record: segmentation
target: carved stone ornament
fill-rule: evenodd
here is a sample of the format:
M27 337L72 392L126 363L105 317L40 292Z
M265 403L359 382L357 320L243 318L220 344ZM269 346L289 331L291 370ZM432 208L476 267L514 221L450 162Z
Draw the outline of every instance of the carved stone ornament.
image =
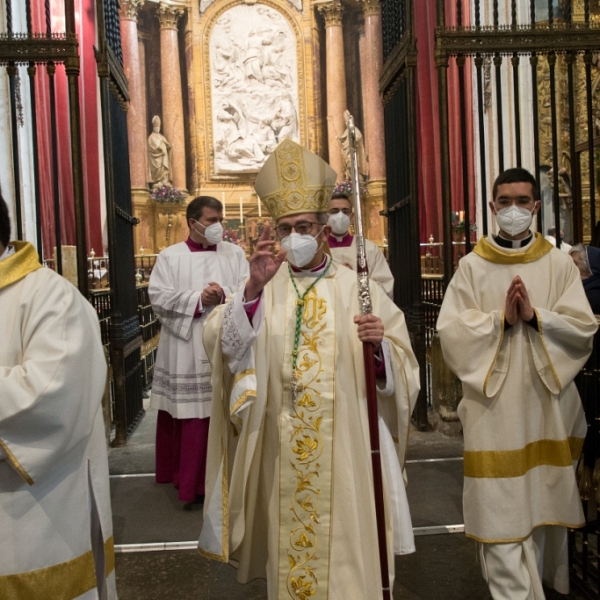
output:
M214 0L200 0L200 12L201 14L205 12L210 6L212 4L216 1Z
M161 2L157 10L157 14L159 19L161 29L177 29L177 23L179 19L184 13L185 9L181 7L172 6L162 3Z
M326 26L338 25L342 25L342 19L343 7L340 0L332 0L329 2L322 2L316 3L317 8L324 18Z
M121 18L127 20L137 20L139 10L144 6L145 0L121 0L120 4Z
M360 0L361 5L362 3L363 12L365 16L370 16L377 15L381 14L381 5L380 0Z

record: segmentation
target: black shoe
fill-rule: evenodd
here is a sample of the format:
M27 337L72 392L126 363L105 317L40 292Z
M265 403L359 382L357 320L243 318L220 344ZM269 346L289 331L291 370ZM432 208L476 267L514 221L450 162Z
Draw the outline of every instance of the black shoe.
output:
M194 501L184 503L183 510L187 511L191 511L198 510L203 506L204 502L204 495L197 495Z

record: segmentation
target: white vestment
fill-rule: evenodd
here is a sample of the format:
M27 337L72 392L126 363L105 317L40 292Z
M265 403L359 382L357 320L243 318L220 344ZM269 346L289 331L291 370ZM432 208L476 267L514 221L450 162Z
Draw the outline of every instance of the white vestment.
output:
M463 396L457 410L464 429L464 514L466 535L484 543L521 542L527 539L535 528L545 525L581 526L584 522L573 466L580 453L586 431L586 424L579 396L573 380L588 359L597 325L585 295L577 269L570 257L554 248L537 233L531 243L522 249L500 248L494 240L482 239L472 253L463 258L445 294L437 325L445 360L462 382ZM537 329L521 321L506 330L504 319L506 293L515 275L521 276L537 318Z
M264 290L251 324L245 312L242 289L210 316L203 339L213 366L214 397L209 441L204 522L199 545L203 554L237 565L239 582L266 576L269 599L308 597L314 600L359 598L367 600L381 599L381 581L378 555L364 373L363 351L352 317L359 313L355 272L334 264L304 299L298 349L299 391L294 405L290 385L296 321L296 291L285 263ZM415 551L403 473L410 418L419 387L418 365L411 348L403 315L377 286L372 286L373 312L383 320L386 381L378 389L381 448L390 576L393 584L394 555ZM301 294L315 281L315 275L293 277Z
M210 379L210 365L201 339L205 323L214 306L202 307L201 292L212 282L217 282L222 288L226 297L242 284L248 275L248 263L243 250L236 245L226 242L219 242L215 251L192 252L184 241L167 248L159 254L149 282L149 295L154 310L162 325L160 342L158 348L152 388L152 405L171 414L173 418L181 419L209 417L212 394ZM194 317L197 307L204 312L199 318Z
M365 239L365 246L369 271L369 275L370 281L376 282L382 286L388 297L393 298L394 279L387 261L380 248L372 240ZM335 262L339 264L343 264L355 271L357 260L356 237L353 237L351 246L343 247L334 247L330 248L331 255Z
M0 462L0 597L15 600L48 599L79 600L116 599L114 560L107 453L101 402L105 387L107 370L97 316L90 304L68 281L47 268L36 268L37 253L30 244L14 242L18 253L0 261L0 436L0 445L5 457ZM99 578L105 594L99 597L96 570L103 573Z

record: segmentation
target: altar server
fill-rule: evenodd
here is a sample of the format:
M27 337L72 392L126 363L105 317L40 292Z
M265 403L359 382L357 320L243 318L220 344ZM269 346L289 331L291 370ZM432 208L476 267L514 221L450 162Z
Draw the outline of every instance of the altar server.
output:
M113 543L107 453L101 402L105 387L107 371L97 315L89 303L73 285L50 269L42 267L34 247L24 242L10 242L10 223L6 203L0 196L0 597L13 600L49 599L80 600L116 600Z
M328 243L333 260L354 270L356 269L356 262L357 250L355 237L349 232L354 216L352 203L346 193L337 191L333 193L328 212L328 223L331 229L328 239ZM369 270L370 280L381 285L386 294L393 299L394 279L387 261L380 248L372 240L365 239L365 245Z
M187 240L169 247L159 254L149 282L149 295L154 310L162 326L157 354L151 398L152 406L158 409L156 440L156 481L160 483L173 482L186 511L203 502L205 487L206 450L212 393L209 362L202 343L202 336L207 317L216 306L243 283L248 274L248 264L243 250L236 245L223 241L223 207L220 201L210 196L201 196L192 200L187 207L186 216L190 234Z
M326 214L336 174L322 159L290 140L284 140L265 163L256 180L255 190L275 221L283 251L273 257L270 230L266 229L250 262L250 279L225 305L217 308L208 320L203 340L212 364L213 397L204 521L199 547L206 556L230 562L238 568L238 581L245 583L256 577L267 577L268 598L355 599L381 599L381 579L375 517L362 341L372 342L377 349L380 427L390 575L393 583L394 555L415 551L403 472L410 418L419 388L418 364L412 351L403 314L376 284L372 286L373 314L359 317L356 273L333 262L323 249L329 233Z
M536 179L524 169L509 169L496 178L490 208L499 226L499 236L483 237L470 254L463 258L446 292L437 325L446 362L462 381L464 395L457 410L464 428L464 514L466 535L478 541L482 570L494 600L544 599L542 584L568 594L567 527L580 527L585 523L572 464L579 456L587 428L578 393L573 380L589 356L597 326L584 293L579 273L570 257L530 230L532 219L541 207Z

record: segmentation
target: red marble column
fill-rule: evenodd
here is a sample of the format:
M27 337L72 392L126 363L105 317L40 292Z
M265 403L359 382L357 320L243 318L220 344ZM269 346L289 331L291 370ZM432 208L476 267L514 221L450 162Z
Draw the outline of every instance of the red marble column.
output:
M344 112L347 108L346 93L346 84L342 19L342 5L340 0L332 0L317 5L325 21L326 35L327 123L329 158L329 163L336 172L340 181L344 180L344 160L342 154L341 144L338 138L344 133L346 126L344 119Z
M180 58L178 40L177 22L184 13L185 9L161 3L157 11L160 23L161 80L162 104L162 116L163 134L172 146L172 179L174 187L187 189L186 180L186 167L183 107L183 94L180 70Z
M121 0L121 8L120 17L124 70L129 84L130 101L127 116L127 121L131 183L132 188L143 189L147 188L147 171L145 101L142 78L143 70L139 55L137 17L139 9L143 6L145 0Z
M139 121L143 121L143 129L146 136L150 135L149 128L146 103L147 97L146 72L146 60L145 56L146 52L146 40L150 37L146 34L141 34L138 30L138 50L140 70L141 93L143 100L141 110L142 116ZM147 152L144 150L144 160L147 168Z
M383 60L382 37L381 9L379 0L362 0L364 15L365 38L364 43L364 61L361 55L361 78L363 90L363 111L365 144L369 160L369 172L371 180L383 180L386 176L385 152L384 115L382 100L379 91L379 80L381 75Z

